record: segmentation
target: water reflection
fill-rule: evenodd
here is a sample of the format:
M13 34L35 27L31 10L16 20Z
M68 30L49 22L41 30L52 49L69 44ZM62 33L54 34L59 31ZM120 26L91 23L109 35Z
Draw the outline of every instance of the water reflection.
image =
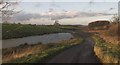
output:
M30 44L34 44L40 42L45 43L43 44L50 43L55 43L65 40L69 40L69 39L74 37L69 33L57 33L55 34L50 34L38 36L33 36L21 38L13 39L2 40L3 42L3 48L15 47L16 46L26 43Z

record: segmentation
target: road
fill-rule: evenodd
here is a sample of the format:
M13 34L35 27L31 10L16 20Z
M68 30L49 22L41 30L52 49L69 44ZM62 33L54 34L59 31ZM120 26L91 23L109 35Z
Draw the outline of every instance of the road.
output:
M100 63L98 58L96 56L93 49L94 49L94 43L93 39L86 36L86 33L82 33L83 40L81 44L76 46L64 51L51 59L52 60L50 60L46 63Z

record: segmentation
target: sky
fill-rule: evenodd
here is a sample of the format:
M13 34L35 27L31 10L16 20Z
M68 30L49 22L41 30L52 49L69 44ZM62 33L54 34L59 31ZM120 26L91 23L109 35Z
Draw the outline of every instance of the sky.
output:
M62 24L74 24L72 23L77 24L77 23L80 24L88 24L89 22L88 23L89 19L91 21L97 19L108 19L108 18L110 19L111 15L118 13L118 1L120 0L22 0L22 2L21 0L17 6L15 6L15 10L20 11L20 10L23 11L18 14L13 16L13 20L14 18L16 22L17 21L24 23L42 24L53 24L55 20L57 20L61 21ZM82 17L86 17L86 19L88 20L83 20L84 18L82 20ZM91 18L87 18L88 17L93 17ZM79 21L78 23L77 21L78 19ZM71 21L75 21L76 22L73 22ZM96 16L101 16L99 17ZM9 0L11 1L13 0ZM109 14L110 16L108 16ZM49 22L50 21L52 22Z
M52 1L57 2L87 2L91 1L98 2L118 2L120 0L22 0L22 2L54 2ZM9 1L16 1L14 0L6 0ZM19 1L20 1L21 0L19 0Z
M20 5L16 7L17 9L22 10L24 11L33 13L46 12L51 10L52 11L69 11L67 10L72 11L80 11L89 12L91 10L94 12L111 13L116 13L118 9L117 5L118 6L119 5L115 2L105 2L107 3L101 2L95 2L91 4L92 3L86 2L23 2L19 4Z

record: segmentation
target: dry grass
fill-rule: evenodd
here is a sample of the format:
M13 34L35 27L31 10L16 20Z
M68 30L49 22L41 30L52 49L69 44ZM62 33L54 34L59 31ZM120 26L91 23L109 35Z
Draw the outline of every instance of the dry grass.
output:
M118 63L118 59L116 58L114 58L108 54L104 54L101 48L102 47L96 47L95 45L94 49L95 53L101 61L103 63Z
M81 41L81 39L75 38L73 39L67 40L59 43L55 43L43 44L40 43L31 45L23 45L13 48L9 49L5 49L3 52L3 63L10 63L8 62L12 63L11 62L15 63L13 62L17 63L28 62L28 63L32 62L36 62L41 59L43 59L44 61L45 58L55 54L58 54L56 53L63 49L66 49L75 45L79 44Z
M100 57L101 62L106 63L120 63L120 47L119 49L120 43L120 39L119 41L120 37L120 32L119 34L120 27L119 29L120 23L111 23L108 29L101 30L97 29L98 30L93 30L89 29L88 31L93 33L95 36L93 36L94 41L95 39L95 44L94 49L95 53L98 57L99 59Z
M119 41L120 37L120 23L118 22L111 22L113 23L109 23L111 24L107 26L109 27L105 26L108 28L104 28L103 24L102 27L97 29L96 29L94 28L99 27L95 24L96 26L93 28L95 29L91 29L89 26L87 31L92 33L96 36L93 36L93 38L95 41L94 52L95 50L96 55L100 58L101 62L106 63L120 63L120 39ZM98 25L101 23L97 23Z
M106 63L119 63L120 61L120 56L119 58L120 50L119 46L118 46L111 44L110 44L106 42L102 39L96 36L93 36L94 41L95 39L95 44L94 49L95 53L98 57L99 59L100 57L101 62Z
M49 47L43 44L38 44L34 45L24 45L16 47L3 50L2 56L3 54L2 60L3 58L3 63L9 61L9 60L18 58L29 55L30 54L37 53L38 50L41 51L48 48Z
M116 23L114 24L112 23L108 29L102 30L92 30L90 29L87 31L91 32L105 40L106 42L118 45L119 43L120 45L120 39L119 41L120 37L120 32L119 34L120 29L119 26L120 28L120 23Z
M119 24L115 23L117 24L111 24L110 28L108 30L108 34L111 36L120 36L119 29L120 31L119 25L120 27L120 22Z

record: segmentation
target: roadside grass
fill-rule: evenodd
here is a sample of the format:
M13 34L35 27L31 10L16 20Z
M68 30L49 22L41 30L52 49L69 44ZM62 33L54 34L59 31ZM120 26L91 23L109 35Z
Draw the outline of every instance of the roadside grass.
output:
M120 63L120 47L119 49L120 45L116 45L109 43L105 42L104 40L97 36L93 36L93 38L95 42L94 50L96 55L98 56L99 59L100 57L101 62L106 63Z
M120 24L120 23L115 23L117 24L111 24L110 28L107 30L107 34L111 36L118 36L119 38L120 34L119 31L120 33L119 29L120 31L120 26L119 28ZM112 32L112 33L111 34L111 32Z
M39 50L41 49L37 50L37 53L30 54L22 57L21 58L17 58L7 62L8 63L42 63L46 62L54 56L60 53L61 52L62 52L67 49L77 45L81 43L82 42L82 38L75 38L77 39L73 38L75 39L71 39L68 41L69 40L61 42L57 44L55 43L51 44L53 43L49 44L47 44L45 45L49 48L43 50ZM35 49L34 51L36 51Z
M57 27L55 27L51 25L37 25L23 24L2 24L2 39L5 39L18 38L30 36L37 35L49 34L52 33L56 33L63 32L63 30Z

